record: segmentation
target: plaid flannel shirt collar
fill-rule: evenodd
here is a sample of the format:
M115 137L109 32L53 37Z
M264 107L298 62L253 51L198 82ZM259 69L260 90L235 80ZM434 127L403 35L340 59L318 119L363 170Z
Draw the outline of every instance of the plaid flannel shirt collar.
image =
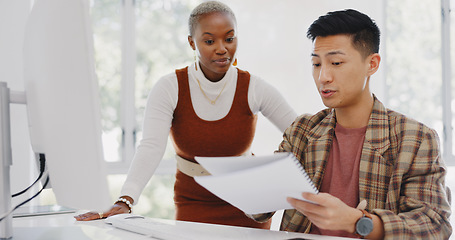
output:
M389 137L389 122L388 111L382 103L373 95L374 99L374 103L373 107L368 124L366 133L365 138L365 143L369 143L370 147L376 150L381 155L388 149L390 145Z
M388 112L384 105L378 100L373 93L374 102L373 106L368 123L365 138L365 142L370 143L371 147L382 153L386 151L390 144L389 139L389 120L387 112ZM318 141L331 141L336 123L336 114L335 109L330 109L330 113L314 128L310 131L307 137L309 142Z

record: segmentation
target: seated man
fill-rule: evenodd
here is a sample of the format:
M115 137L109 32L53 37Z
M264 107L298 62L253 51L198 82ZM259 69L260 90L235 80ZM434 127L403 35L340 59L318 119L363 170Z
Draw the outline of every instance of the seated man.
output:
M380 32L376 24L366 15L354 10L343 10L329 13L319 18L310 26L307 35L313 42L312 62L313 66L313 77L323 102L328 108L314 115L302 115L285 132L279 151L292 152L300 161L319 190L319 194L302 193L304 198L317 204L291 198L287 199L295 209L285 211L281 225L281 230L350 237L409 239L448 239L452 231L449 219L451 211L445 186L446 167L440 153L438 136L435 131L422 124L403 115L388 109L371 93L369 87L370 77L378 70L381 58L378 53ZM259 221L263 221L271 217L272 213L250 216Z

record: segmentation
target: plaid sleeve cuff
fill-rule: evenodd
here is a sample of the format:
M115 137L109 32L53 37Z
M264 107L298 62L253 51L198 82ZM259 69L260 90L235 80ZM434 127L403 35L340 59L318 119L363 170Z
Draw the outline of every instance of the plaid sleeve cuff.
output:
M246 214L248 217L258 222L265 222L269 220L274 214L276 212L271 212L269 213L253 214Z

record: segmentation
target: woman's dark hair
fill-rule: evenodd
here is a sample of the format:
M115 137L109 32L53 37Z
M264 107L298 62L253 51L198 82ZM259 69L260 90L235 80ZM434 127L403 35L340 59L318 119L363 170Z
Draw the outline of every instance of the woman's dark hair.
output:
M215 13L222 13L230 15L236 23L236 19L234 14L232 10L225 4L220 2L214 1L208 1L200 4L195 8L193 10L190 15L188 22L189 28L189 35L192 36L200 18L208 14Z

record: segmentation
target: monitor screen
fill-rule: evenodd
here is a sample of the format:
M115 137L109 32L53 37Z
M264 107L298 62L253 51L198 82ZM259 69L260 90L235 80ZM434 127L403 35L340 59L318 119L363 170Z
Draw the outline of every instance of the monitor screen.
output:
M41 0L35 2L27 22L24 46L24 76L30 134L33 152L44 154L53 191L59 205L78 209L101 210L106 209L110 204L101 137L101 125L99 93L94 64L93 37L91 29L88 0Z

